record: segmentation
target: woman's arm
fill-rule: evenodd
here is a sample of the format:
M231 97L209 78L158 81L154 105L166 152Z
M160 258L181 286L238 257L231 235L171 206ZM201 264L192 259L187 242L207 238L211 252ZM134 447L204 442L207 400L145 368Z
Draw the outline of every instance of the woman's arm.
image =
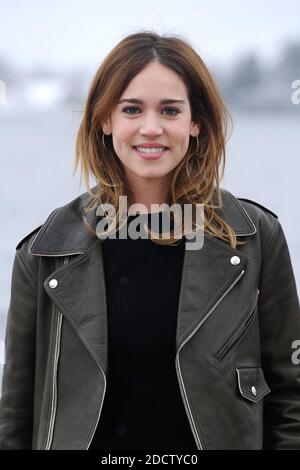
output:
M32 449L32 428L35 358L35 333L37 298L37 281L33 266L29 266L27 253L28 247L26 242L16 252L12 272L11 295L7 319L5 342L5 363L3 371L2 390L0 405L0 449ZM37 262L33 259L32 263Z
M263 254L259 287L260 291L258 307L260 326L262 353L262 365L266 380L271 389L271 393L264 400L264 449L300 449L300 365L292 363L292 355L294 351L292 345L295 340L300 340L300 316L298 295L287 242L282 228L278 219L274 219L274 225L266 248Z

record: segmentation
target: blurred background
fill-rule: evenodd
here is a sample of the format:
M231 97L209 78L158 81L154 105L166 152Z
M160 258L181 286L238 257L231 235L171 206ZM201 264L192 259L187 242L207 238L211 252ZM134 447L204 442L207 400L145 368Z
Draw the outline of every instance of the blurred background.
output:
M0 0L1 29L0 34L0 139L1 173L0 198L2 215L0 253L0 340L2 359L6 319L10 295L11 270L17 243L28 233L43 223L51 212L85 191L85 186L79 187L79 173L72 178L75 139L90 82L104 57L124 36L148 28L162 34L178 34L190 41L213 73L233 117L233 132L227 148L227 167L221 185L237 196L252 199L269 208L278 215L287 237L298 287L300 280L300 242L298 221L300 193L299 185L300 99L300 13L298 0L275 1L269 0L246 3L235 0L219 1L187 0L183 2L171 0L144 2L133 0L111 0L107 3L95 0L54 0L47 2L13 0L9 2Z

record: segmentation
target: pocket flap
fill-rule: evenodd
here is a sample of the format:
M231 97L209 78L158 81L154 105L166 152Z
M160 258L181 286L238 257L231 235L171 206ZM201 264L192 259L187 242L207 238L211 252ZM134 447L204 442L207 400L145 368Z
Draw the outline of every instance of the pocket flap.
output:
M242 368L237 368L238 385L241 395L245 398L257 404L264 396L268 394L271 390L266 382L263 371L260 367L244 367Z

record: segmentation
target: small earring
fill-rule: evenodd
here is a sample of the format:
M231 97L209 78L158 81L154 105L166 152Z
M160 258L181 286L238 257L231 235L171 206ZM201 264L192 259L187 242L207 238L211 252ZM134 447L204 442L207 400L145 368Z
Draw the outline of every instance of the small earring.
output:
M107 150L104 140L105 135L103 132L102 137L102 142L105 149L107 152Z

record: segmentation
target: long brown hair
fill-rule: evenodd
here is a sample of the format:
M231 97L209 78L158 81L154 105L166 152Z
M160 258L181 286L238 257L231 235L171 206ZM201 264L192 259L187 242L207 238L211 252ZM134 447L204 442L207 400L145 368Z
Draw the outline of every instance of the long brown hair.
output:
M193 122L200 125L199 146L196 146L196 139L192 138L185 156L175 169L173 173L169 191L169 204L190 204L194 206L198 204L204 204L204 230L211 235L226 241L233 247L241 243L236 237L234 230L216 213L215 208L222 208L222 198L220 188L220 181L223 177L225 164L228 123L232 123L230 115L211 74L202 59L189 42L176 35L161 35L147 30L129 35L119 42L106 57L98 69L90 87L76 141L74 169L75 174L80 162L81 170L80 185L83 177L90 196L85 211L94 210L97 205L107 203L112 204L116 211L114 225L118 230L119 196L124 195L131 201L132 193L123 168L113 146L111 136L105 136L105 148L102 141L102 126L109 116L132 79L150 62L157 61L175 71L185 83L190 103ZM90 189L89 176L94 177L97 183L97 190L92 193ZM170 239L152 241L162 244L175 244L176 240L171 235ZM193 230L198 228L193 215Z

